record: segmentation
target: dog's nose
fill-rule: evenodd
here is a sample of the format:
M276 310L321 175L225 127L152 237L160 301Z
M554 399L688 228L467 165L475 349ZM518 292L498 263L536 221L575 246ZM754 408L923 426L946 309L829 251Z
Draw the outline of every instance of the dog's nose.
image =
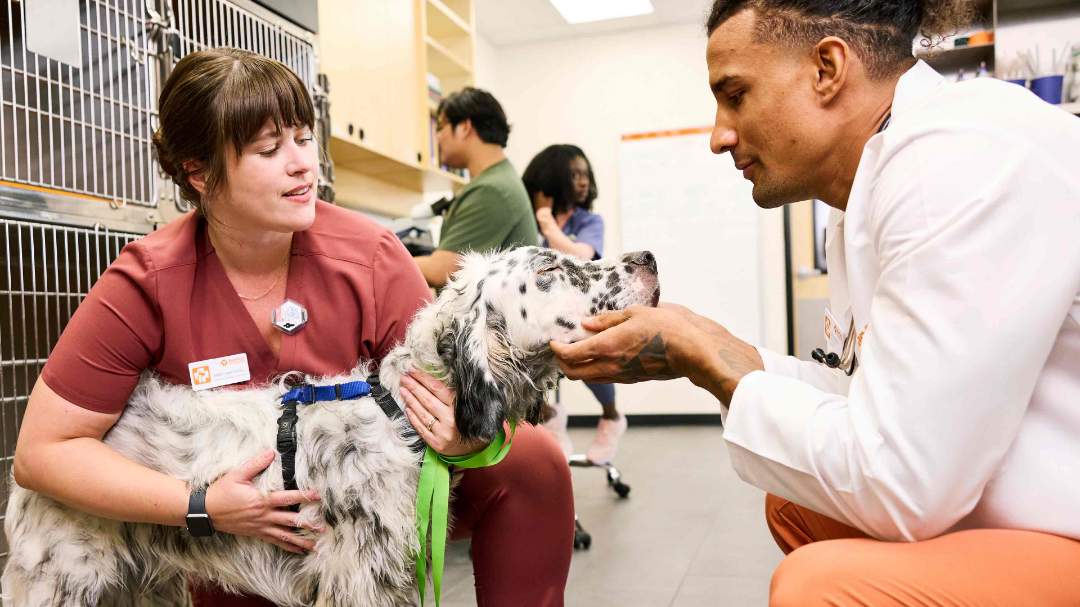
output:
M648 251L638 251L625 254L622 259L624 262L647 268L654 274L657 272L657 265L654 255Z

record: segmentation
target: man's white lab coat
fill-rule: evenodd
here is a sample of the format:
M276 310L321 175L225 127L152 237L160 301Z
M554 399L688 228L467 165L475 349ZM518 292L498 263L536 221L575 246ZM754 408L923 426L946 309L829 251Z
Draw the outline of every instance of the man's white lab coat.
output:
M990 79L950 83L921 61L898 80L889 128L867 141L844 213L834 210L828 229L827 253L832 311L842 331L854 320L858 368L851 378L831 368L761 350L766 371L750 373L741 381L725 414L725 437L734 467L744 481L885 540L920 540L962 528L1009 528L1039 530L1080 539L1080 119L1041 101L1019 86Z

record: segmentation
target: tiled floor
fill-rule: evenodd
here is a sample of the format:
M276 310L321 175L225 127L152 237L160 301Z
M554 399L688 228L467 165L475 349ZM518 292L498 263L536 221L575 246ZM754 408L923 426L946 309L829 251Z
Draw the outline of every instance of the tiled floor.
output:
M592 549L574 554L566 595L567 607L735 607L767 605L769 578L783 556L770 537L763 520L763 493L739 480L728 464L727 453L718 427L631 428L623 440L617 463L632 491L628 499L620 500L608 489L602 469L574 469L575 500L579 517L593 538ZM443 607L475 606L471 567L465 542L448 547ZM592 429L571 429L577 451L583 451L592 437Z

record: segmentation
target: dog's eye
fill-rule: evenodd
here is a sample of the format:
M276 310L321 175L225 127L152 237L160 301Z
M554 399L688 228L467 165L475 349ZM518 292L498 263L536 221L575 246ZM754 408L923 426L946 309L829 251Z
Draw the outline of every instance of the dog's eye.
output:
M549 266L544 266L537 270L537 274L544 274L552 272L557 270L560 268L556 265L551 265Z

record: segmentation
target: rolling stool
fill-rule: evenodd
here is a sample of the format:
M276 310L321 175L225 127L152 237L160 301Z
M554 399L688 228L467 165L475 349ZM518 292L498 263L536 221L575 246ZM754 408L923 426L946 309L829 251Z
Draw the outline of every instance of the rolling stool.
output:
M608 486L617 494L620 499L624 499L628 497L631 487L623 482L619 471L612 463L596 464L588 460L584 454L574 454L569 457L569 466L574 467L592 467L605 469ZM588 550L591 546L592 536L585 530L575 513L575 529L573 545L575 550L581 549Z
M631 487L622 481L622 476L619 470L611 463L597 464L588 460L585 454L574 454L568 455L568 463L571 467L594 468L604 469L608 487L617 494L620 499L624 499L628 497ZM592 536L586 531L575 513L575 529L573 546L575 550L581 549L588 550L591 546ZM556 385L554 392L554 405L549 405L553 413L552 417L559 415L566 415L565 410L561 409L558 386ZM549 429L554 435L554 430Z

